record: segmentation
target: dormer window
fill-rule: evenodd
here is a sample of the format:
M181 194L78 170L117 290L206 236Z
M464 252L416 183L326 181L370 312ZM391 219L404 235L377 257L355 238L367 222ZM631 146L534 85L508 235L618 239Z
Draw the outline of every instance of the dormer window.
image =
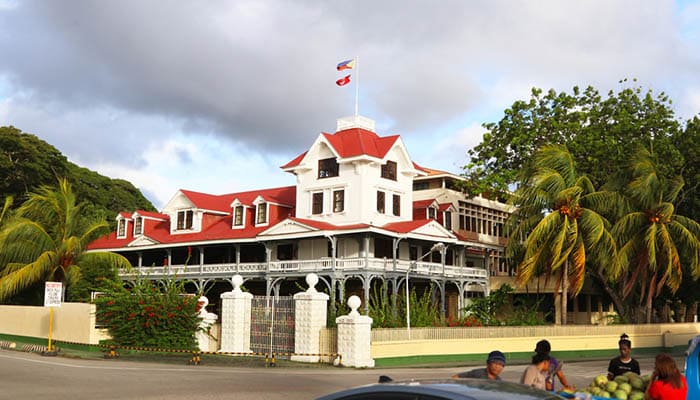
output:
M339 174L339 166L337 162L336 158L330 158L326 159L318 160L318 179L333 177L337 177Z
M436 211L434 207L429 207L428 210L428 219L436 219Z
M387 161L387 163L381 166L381 177L387 179L393 180L396 181L397 179L397 163L393 161Z
M134 218L134 235L142 235L143 233L143 218L139 216L138 216Z
M451 231L452 229L452 212L448 211L444 212L444 225L446 229Z
M267 203L263 202L260 203L256 205L256 225L265 224L268 222L267 214Z
M127 220L123 218L122 218L118 220L117 235L118 238L126 238Z
M194 212L191 210L184 210L182 211L178 211L177 216L177 230L191 230L193 226L193 222Z
M240 227L244 225L244 207L241 205L239 205L234 207L234 215L233 226L238 227Z

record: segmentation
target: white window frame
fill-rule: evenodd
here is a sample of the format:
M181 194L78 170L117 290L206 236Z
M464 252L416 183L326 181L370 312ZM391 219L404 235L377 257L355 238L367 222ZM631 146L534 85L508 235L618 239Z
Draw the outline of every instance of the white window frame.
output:
M234 202L232 209L232 229L244 229L246 225L246 206L239 202ZM236 210L240 207L242 211L241 225L236 225Z

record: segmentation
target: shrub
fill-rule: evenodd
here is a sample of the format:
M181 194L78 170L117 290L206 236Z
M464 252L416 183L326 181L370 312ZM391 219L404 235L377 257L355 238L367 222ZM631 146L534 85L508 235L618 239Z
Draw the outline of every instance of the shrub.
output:
M156 348L192 350L196 349L195 333L198 328L200 320L197 314L197 296L186 295L182 284L171 280L155 282L140 278L132 288L125 288L118 283L95 299L97 307L97 323L107 328L112 338L110 342L117 345Z

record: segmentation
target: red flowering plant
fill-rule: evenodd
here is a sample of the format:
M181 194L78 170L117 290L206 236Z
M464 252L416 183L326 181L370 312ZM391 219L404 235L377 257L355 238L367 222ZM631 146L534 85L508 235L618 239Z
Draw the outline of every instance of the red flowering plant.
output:
M112 288L98 296L95 300L97 307L97 323L108 330L112 338L110 343L123 346L192 350L196 349L195 333L198 328L200 320L196 311L198 297L185 294L182 282L171 279L160 281L151 281L147 279L138 279L132 287L126 288L116 283Z

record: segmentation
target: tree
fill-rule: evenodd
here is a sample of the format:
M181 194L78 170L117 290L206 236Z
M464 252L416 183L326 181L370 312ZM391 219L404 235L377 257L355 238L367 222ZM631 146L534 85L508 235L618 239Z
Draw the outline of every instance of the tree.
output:
M696 280L700 275L700 224L689 218L677 214L674 204L684 184L682 178L668 179L661 174L650 152L640 148L632 159L626 172L618 179L612 180L608 187L613 190L619 190L625 198L625 202L618 203L618 209L623 212L611 230L617 241L618 253L614 265L616 269L610 277L614 280L619 276L622 297L627 298L634 294L638 296L637 305L644 308L647 323L651 322L653 301L666 286L673 294L678 290L683 279L683 266Z
M85 206L83 211L106 217L114 230L116 223L113 217L119 212L125 210L138 210L155 211L153 205L130 183L124 180L108 178L69 162L59 150L35 136L10 126L0 128L0 193L6 196L12 196L18 206L24 203L30 193L44 185L53 185L58 177L64 177L72 186L74 192L83 202L90 203L90 206Z
M567 296L576 296L582 288L585 276L587 259L597 257L602 259L613 255L616 247L608 229L610 224L605 218L595 211L595 207L605 200L606 194L595 191L593 184L587 176L577 174L573 158L564 146L544 146L536 153L532 162L520 177L522 184L513 197L516 208L509 221L511 232L506 255L523 254L517 270L517 284L525 285L535 276L553 277L557 279L556 292L561 291L561 323L566 325ZM520 243L516 238L524 238L524 242Z
M47 280L63 282L65 287L77 282L81 275L81 267L96 262L107 262L115 268L131 268L130 264L123 256L108 252L86 252L86 246L95 239L109 232L109 227L104 218L98 219L87 218L82 214L83 204L76 204L76 198L67 180L61 179L57 188L42 186L20 206L15 217L4 225L0 235L0 303L25 289Z
M487 123L482 126L487 130L481 143L468 151L470 162L465 168L465 175L469 180L468 190L473 194L486 193L496 193L502 195L518 182L518 175L539 148L547 144L559 144L568 147L574 159L577 172L588 175L595 187L602 186L628 158L630 148L640 144L653 148L655 153L663 156L666 163L664 173L677 174L683 162L682 156L673 144L674 138L679 139L680 123L676 120L669 97L662 92L655 96L651 90L645 92L639 87L624 88L617 92L610 91L604 100L595 88L589 86L584 91L575 86L571 93L549 91L533 88L529 101L518 100L509 108L505 110L503 118L498 123Z

